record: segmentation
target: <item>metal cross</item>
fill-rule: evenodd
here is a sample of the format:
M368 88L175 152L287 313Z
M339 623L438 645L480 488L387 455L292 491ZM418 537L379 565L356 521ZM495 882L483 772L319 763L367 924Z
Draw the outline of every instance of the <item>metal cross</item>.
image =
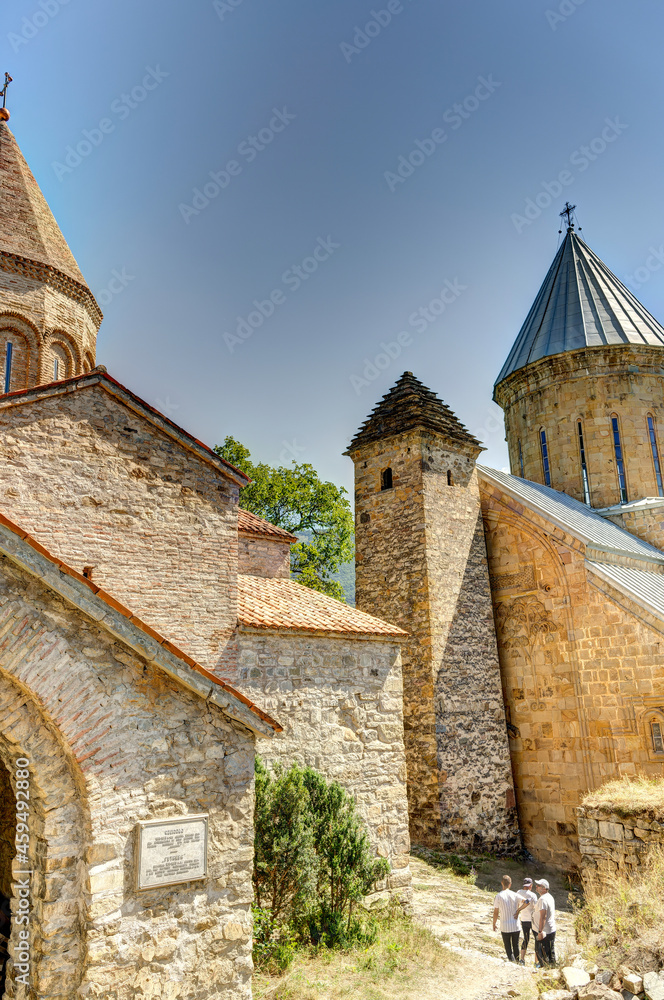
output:
M4 87L0 91L0 95L2 95L3 100L2 104L2 108L5 108L6 104L6 98L8 85L12 82L12 78L9 73L5 72L5 80Z
M572 205L567 201L563 210L560 214L559 212L560 217L567 216L567 221L568 229L573 229L572 215L577 205Z

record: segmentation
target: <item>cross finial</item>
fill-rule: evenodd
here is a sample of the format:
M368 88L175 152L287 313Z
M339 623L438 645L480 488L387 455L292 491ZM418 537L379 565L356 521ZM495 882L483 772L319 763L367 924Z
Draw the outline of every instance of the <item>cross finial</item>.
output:
M573 213L576 207L575 205L570 205L569 201L567 201L564 208L562 212L559 214L561 218L567 216L567 224L568 232L573 231L574 227L572 220Z
M12 82L12 78L6 71L4 85L0 91L0 95L2 96L2 106L0 109L0 121L6 121L9 117L9 113L6 108L6 98L8 85Z

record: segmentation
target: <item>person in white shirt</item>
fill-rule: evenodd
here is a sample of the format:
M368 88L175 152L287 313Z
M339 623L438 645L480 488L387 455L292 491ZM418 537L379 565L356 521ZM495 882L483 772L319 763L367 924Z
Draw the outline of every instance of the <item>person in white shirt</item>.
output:
M533 922L536 935L536 955L541 966L546 964L556 965L555 946L556 922L555 915L555 901L549 891L549 882L545 879L535 880L535 885L539 898L535 908Z
M501 878L502 891L497 894L494 900L493 923L493 930L496 931L497 920L500 920L500 929L508 961L519 962L519 940L520 932L519 921L516 913L519 901L516 893L511 890L511 877L506 875Z
M520 964L525 965L525 957L529 942L531 932L534 908L538 898L535 892L533 892L533 880L528 877L524 879L523 888L517 891L516 895L520 902L517 911L521 921L521 928L523 935L523 939L521 947Z

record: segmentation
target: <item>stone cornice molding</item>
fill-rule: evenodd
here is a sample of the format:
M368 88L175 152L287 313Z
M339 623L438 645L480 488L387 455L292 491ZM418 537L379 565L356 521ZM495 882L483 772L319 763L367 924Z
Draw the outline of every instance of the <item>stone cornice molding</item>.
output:
M93 295L87 286L75 281L63 272L49 265L20 256L0 249L0 270L28 277L54 288L85 307L93 321L97 331L104 317Z

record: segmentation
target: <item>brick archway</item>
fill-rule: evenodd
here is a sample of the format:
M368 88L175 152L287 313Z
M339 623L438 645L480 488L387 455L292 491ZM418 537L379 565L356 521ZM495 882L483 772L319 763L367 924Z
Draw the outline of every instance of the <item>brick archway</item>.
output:
M0 764L8 774L14 804L28 805L29 866L15 853L12 865L12 922L4 999L24 996L34 1000L66 1000L76 995L82 977L85 954L85 871L84 860L89 827L82 779L55 729L26 688L0 669ZM18 934L27 927L16 920L25 910L21 898L29 900L29 987L26 991L15 978L22 973L14 966L13 956L22 957L15 949L22 941ZM27 791L22 783L24 771L29 770ZM27 759L30 767L16 767ZM5 828L8 820L5 808L3 817ZM30 876L20 873L30 869ZM17 780L17 769L23 773Z

